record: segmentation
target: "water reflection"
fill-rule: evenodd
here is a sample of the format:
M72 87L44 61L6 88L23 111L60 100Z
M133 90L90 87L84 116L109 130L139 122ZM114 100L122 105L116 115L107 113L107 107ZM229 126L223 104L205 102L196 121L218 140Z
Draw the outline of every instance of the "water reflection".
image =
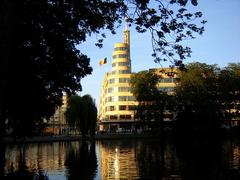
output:
M200 140L196 141L187 141L179 143L179 141L176 146L177 150L177 155L179 158L181 162L181 170L183 179L190 180L194 179L199 180L203 180L201 179L208 180L220 179L224 176L221 174L225 168L224 167L222 163L222 154L221 143L217 140Z
M55 143L44 143L34 144L12 145L6 146L4 149L2 146L0 153L1 162L0 173L0 179L19 179L20 177L24 179L78 179L76 178L85 179L93 179L95 178L97 163L95 147L95 142L57 142Z
M178 159L176 156L174 145L170 143L167 144L160 141L153 141L149 140L141 141L137 141L102 141L99 143L100 149L100 155L101 176L103 180L112 179L152 179L175 178L180 178L180 164Z
M20 168L18 162L22 161L26 163L26 166L29 171L38 170L46 171L50 170L52 171L56 171L60 170L64 168L65 155L64 150L65 152L65 144L63 143L45 143L41 144L25 144L21 145L9 146L6 148L5 155L6 162L5 165L5 171L6 173L14 171L16 171Z
M67 170L67 179L71 180L72 179L94 179L96 175L97 167L97 161L95 147L95 142L84 142L80 143L75 143L73 147L73 144L69 144L69 145L66 149L67 152L66 155L65 165Z
M135 143L130 141L118 141L115 140L111 141L102 141L98 143L99 149L99 161L101 172L101 179L105 180L118 179L134 179L138 177L139 177L139 170L137 165L135 149Z
M107 140L94 142L65 142L30 144L0 146L0 180L9 179L58 179L62 180L69 179L100 179L104 180L115 179L149 179L172 180L226 180L240 180L240 142L231 140L213 141L209 140L189 141L179 141L135 140Z

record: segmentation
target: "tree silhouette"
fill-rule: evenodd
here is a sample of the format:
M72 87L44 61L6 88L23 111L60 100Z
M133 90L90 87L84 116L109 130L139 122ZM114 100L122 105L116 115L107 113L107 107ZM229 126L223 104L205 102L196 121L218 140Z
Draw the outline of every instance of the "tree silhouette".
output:
M66 117L68 124L74 127L78 127L83 137L85 138L86 134L95 135L96 124L97 118L97 109L95 105L94 101L90 95L85 95L82 97L81 97L77 95L74 95L69 98L69 105L66 112Z
M166 109L169 102L170 104L170 96L166 94L168 93L162 91L158 89L158 84L160 81L162 77L154 72L150 71L143 71L136 74L132 74L130 82L131 86L131 90L133 94L138 102L139 103L136 108L137 112L136 113L137 117L139 117L140 122L150 125L153 123L152 128L156 130L157 132L159 129L162 134L163 130L163 124L164 112ZM151 121L154 120L154 122Z
M197 63L191 63L186 66L187 70L179 72L179 81L176 88L176 99L177 111L178 129L181 133L200 134L205 133L205 135L210 133L213 134L217 132L220 127L221 121L223 117L222 114L222 108L220 100L219 101L218 80L217 76L221 70L215 65L208 65L204 63Z
M69 126L74 128L75 130L75 128L80 126L81 111L82 103L81 97L77 95L73 95L68 98L68 107L65 114L66 120Z
M94 178L96 174L98 163L97 165L97 160L95 146L95 142L91 142L81 141L83 142L79 142L79 148L70 147L68 148L69 152L67 153L65 165L66 165L68 172L67 170L67 175L69 180L76 179L90 179L88 180L94 179Z
M228 66L221 70L220 74L219 75L219 91L221 101L224 109L225 109L224 113L225 119L226 120L236 119L240 117L240 107L239 103L240 91L240 63L230 63ZM231 122L230 125L231 127Z

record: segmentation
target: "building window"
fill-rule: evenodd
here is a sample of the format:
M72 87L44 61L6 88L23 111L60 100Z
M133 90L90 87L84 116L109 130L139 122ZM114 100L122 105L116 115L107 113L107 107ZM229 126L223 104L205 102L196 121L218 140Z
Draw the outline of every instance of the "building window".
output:
M129 83L130 82L130 78L119 78L119 83Z
M135 101L136 100L134 96L128 96L128 101Z
M173 82L173 78L164 78L159 81L162 83L172 83Z
M113 55L113 59L120 58L129 58L129 55L127 54L115 54L117 55Z
M114 62L116 63L112 63L112 67L121 66L130 66L130 62Z
M119 96L118 100L121 101L135 101L135 97L133 96Z
M115 100L114 96L111 96L107 97L107 102L114 102Z
M112 71L111 75L112 73L113 75L116 74L116 71Z
M120 66L130 66L130 63L128 62L118 62L117 65Z
M126 110L127 109L125 105L120 105L119 108L119 110Z
M123 120L131 120L131 115L120 115L120 119Z
M117 120L117 115L110 115L109 119L112 120Z
M159 81L162 83L176 83L177 81L177 79L175 78L164 78Z
M118 87L118 92L130 92L130 87Z
M159 91L166 92L174 92L174 88L172 87L159 87L159 89L158 87Z
M110 106L110 111L114 111L115 110L115 106Z
M128 47L117 47L113 49L115 50L113 51L128 51Z
M130 70L119 70L118 73L121 74L127 74L131 73Z
M128 110L135 110L135 106L133 105L129 105L128 108Z
M119 96L119 101L127 101L127 96Z
M108 82L109 80L109 84L113 84L115 81L114 77L113 79L109 79Z
M107 106L106 111L114 111L115 110L115 106Z
M112 93L114 91L113 87L109 88L107 90L108 93Z

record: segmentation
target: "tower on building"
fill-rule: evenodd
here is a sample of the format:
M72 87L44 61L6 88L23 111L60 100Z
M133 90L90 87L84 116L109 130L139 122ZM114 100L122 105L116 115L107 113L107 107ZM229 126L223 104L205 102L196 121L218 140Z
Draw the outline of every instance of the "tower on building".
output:
M134 97L130 90L131 65L130 52L130 32L127 25L124 31L124 41L114 45L114 50L112 56L112 69L110 72L106 73L102 84L102 88L100 100L99 115L99 124L100 130L107 131L113 131L130 130L133 128L134 118L134 106L137 104Z
M138 103L132 93L131 94L130 79L132 74L131 69L130 46L130 32L127 23L124 32L124 38L123 42L117 43L114 46L114 50L112 54L112 67L111 71L106 73L103 80L100 98L99 110L98 117L99 131L112 132L132 131L137 128L135 123L139 121L135 116L136 112L135 110ZM176 84L175 82L176 78L176 73L172 76L166 75L174 70L170 68L158 68L154 69L148 69L162 77L161 82L157 85L159 90L165 92L169 94L173 94L174 88ZM165 121L171 120L172 113L165 111L166 116Z

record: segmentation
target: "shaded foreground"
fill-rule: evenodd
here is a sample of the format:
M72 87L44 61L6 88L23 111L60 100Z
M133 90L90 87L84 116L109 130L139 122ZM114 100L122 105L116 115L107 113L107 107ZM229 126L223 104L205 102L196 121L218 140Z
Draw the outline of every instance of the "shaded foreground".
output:
M215 140L179 141L170 140L165 141L145 139L139 140L134 139L130 140L119 140L82 141L63 142L33 143L0 146L0 179L94 179L101 179L105 180L112 179L147 179L196 180L201 179L208 180L231 180L240 179L240 140L227 139L219 141Z

